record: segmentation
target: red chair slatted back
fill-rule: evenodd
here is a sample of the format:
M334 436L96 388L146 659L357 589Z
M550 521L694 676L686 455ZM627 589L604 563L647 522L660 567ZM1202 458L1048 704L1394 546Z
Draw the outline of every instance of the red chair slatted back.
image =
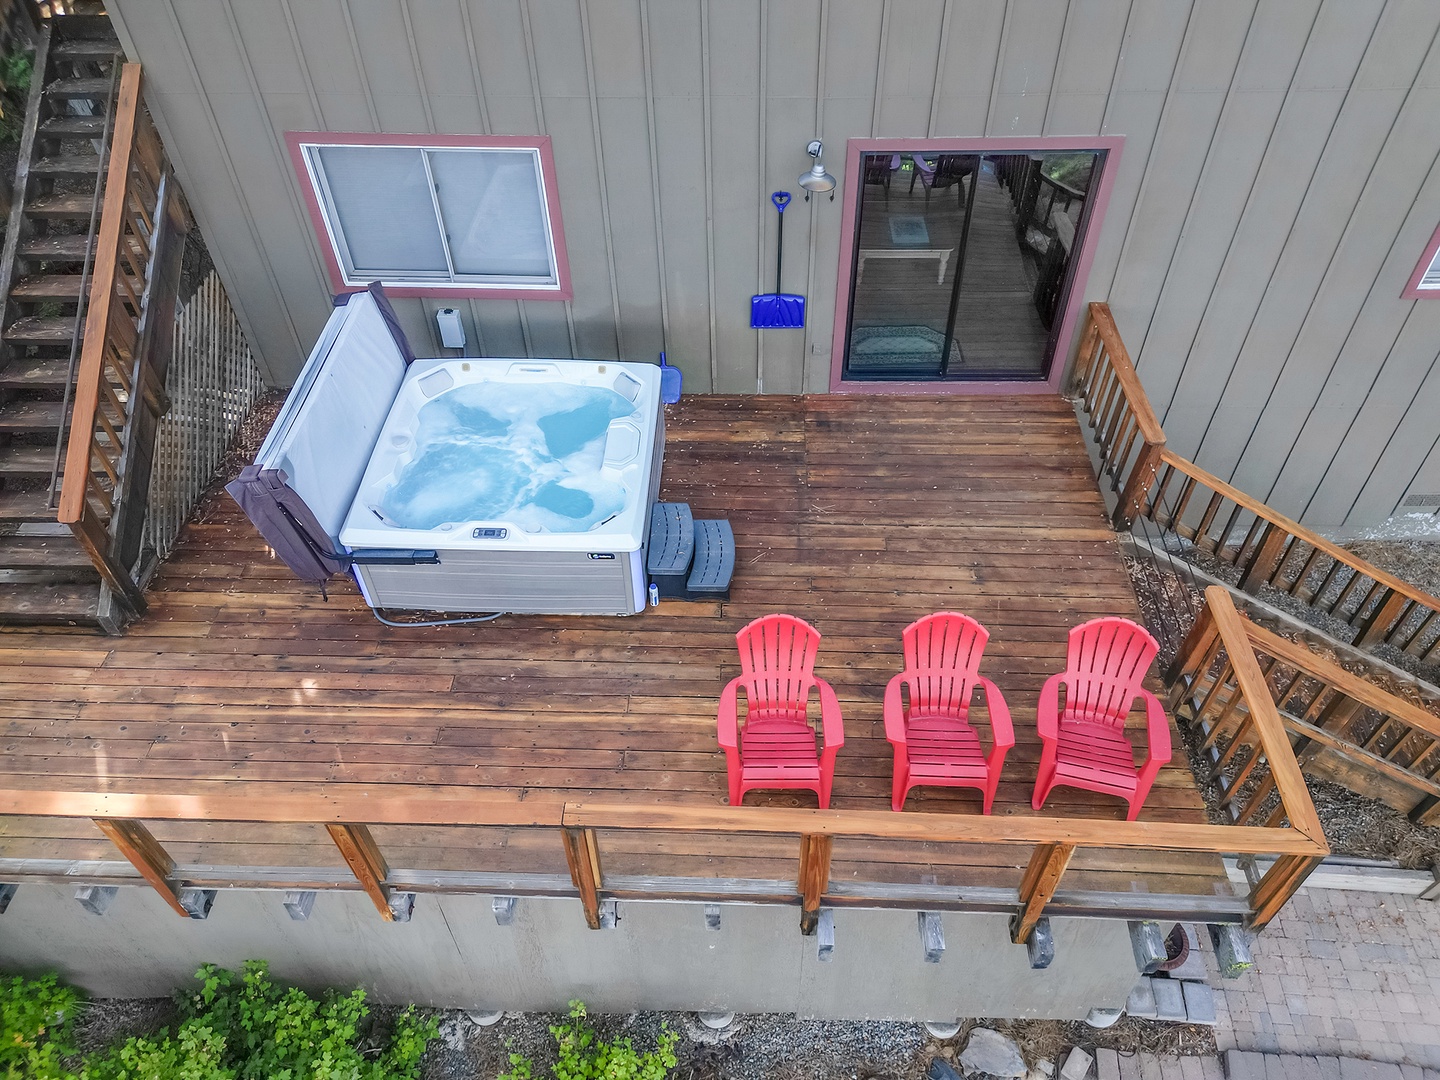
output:
M1158 650L1158 643L1148 631L1127 619L1105 616L1082 624L1069 631L1066 672L1064 679L1066 694L1063 717L1101 722L1114 726L1121 726Z
M973 618L954 612L939 612L920 619L908 626L902 633L906 677L911 710L934 710L963 715L968 706L980 662L989 637L988 631Z
M741 676L747 702L747 719L778 718L804 719L808 695L814 684L813 669L821 634L810 625L797 617L783 614L770 614L752 622L736 634L742 670Z

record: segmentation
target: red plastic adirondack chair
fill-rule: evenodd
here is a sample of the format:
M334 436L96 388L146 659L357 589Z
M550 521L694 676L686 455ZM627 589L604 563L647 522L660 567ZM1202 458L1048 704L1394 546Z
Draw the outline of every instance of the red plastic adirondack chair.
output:
M1036 715L1043 752L1031 806L1038 811L1056 784L1116 795L1129 801L1127 820L1135 820L1160 768L1171 759L1169 722L1159 699L1140 685L1159 646L1145 629L1126 619L1106 616L1074 627L1069 634L1066 670L1045 681ZM1132 745L1124 734L1125 721L1137 696L1146 704L1148 747L1143 767L1136 769ZM1065 705L1059 706L1059 687L1065 687Z
M921 618L903 630L905 670L890 680L885 693L884 715L887 737L894 749L892 808L901 811L910 788L916 785L975 787L983 793L983 814L990 814L1006 752L1015 744L1007 703L994 683L978 675L978 667L990 634L978 621L959 613L941 612ZM978 734L969 721L970 704L977 686L983 687L994 745L988 757L982 751ZM908 689L908 706L902 705L902 686Z
M828 808L836 755L843 743L843 726L838 700L829 684L812 673L821 634L803 620L786 614L771 614L751 622L736 635L742 674L726 684L719 703L718 739L727 756L730 805L739 806L746 791L756 788L815 790L821 809ZM806 713L812 687L819 692L823 746L817 747L816 732ZM737 721L737 693L744 688L747 709L743 725Z

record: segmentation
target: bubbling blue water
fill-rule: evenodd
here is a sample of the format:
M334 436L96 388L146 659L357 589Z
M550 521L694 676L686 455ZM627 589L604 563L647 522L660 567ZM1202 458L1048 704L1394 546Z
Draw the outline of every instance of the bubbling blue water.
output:
M416 415L414 455L382 496L378 510L385 520L401 528L430 530L446 523L505 522L529 532L585 532L619 512L625 506L625 487L602 475L606 433L611 421L635 413L632 403L610 389L566 384L526 384L481 382L454 388L422 406Z

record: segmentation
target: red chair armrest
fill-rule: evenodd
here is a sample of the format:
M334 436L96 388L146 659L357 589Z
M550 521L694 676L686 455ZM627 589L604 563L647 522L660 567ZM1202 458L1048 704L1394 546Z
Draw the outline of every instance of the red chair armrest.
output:
M1048 743L1058 741L1059 706L1059 687L1064 677L1064 672L1050 676L1044 683L1037 707L1037 727L1040 738Z
M731 680L722 691L717 714L717 732L719 744L723 749L734 750L738 748L738 733L737 706L738 690L742 680L738 678Z
M1161 703L1153 693L1142 689L1140 693L1146 705L1147 719L1147 751L1146 766L1152 763L1162 765L1171 761L1172 753L1169 719Z
M887 739L896 746L904 746L906 742L906 732L902 696L902 687L905 681L904 673L891 678L886 687L884 702L884 720Z
M819 692L821 707L823 745L826 752L839 749L844 743L843 723L838 699L830 685L822 679L815 677L814 682Z
M978 681L984 689L986 704L996 750L1008 750L1015 745L1013 726L1007 703L998 687L990 680L979 676Z

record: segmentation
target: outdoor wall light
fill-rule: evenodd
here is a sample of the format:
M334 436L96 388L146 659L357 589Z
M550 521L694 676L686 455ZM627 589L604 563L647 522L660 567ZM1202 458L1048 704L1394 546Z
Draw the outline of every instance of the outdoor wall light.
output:
M799 177L798 183L805 192L805 201L809 201L811 193L830 193L830 201L834 200L834 192L837 182L834 176L825 171L821 162L822 144L821 140L813 140L807 145L806 153L815 160L812 169Z

